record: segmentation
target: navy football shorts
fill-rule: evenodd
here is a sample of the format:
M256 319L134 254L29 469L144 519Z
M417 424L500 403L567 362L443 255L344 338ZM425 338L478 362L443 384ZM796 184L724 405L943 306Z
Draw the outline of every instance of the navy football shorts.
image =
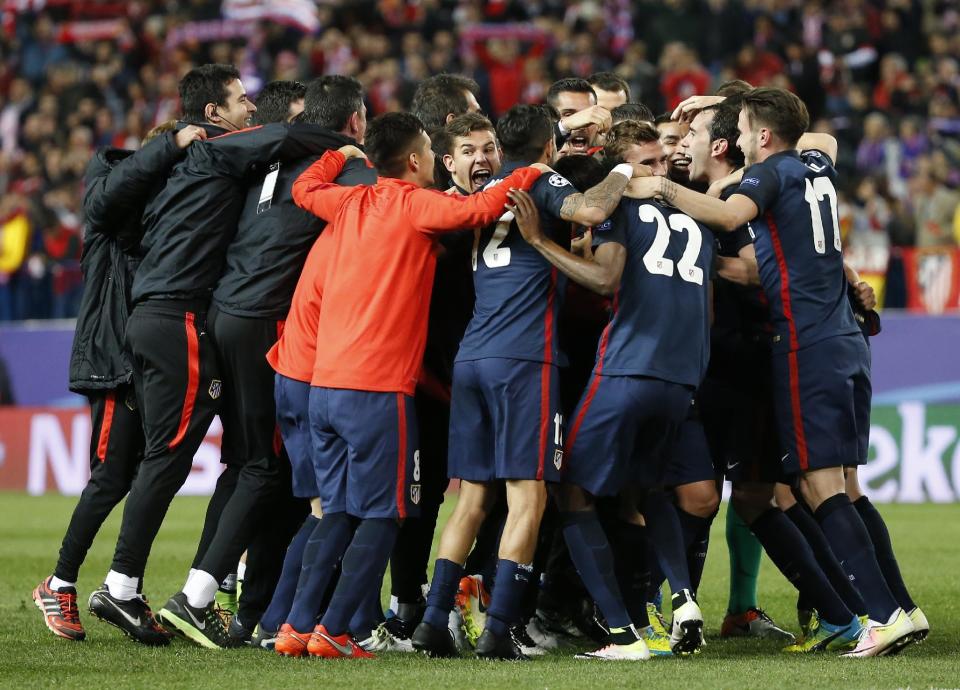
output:
M567 468L563 480L579 486L595 496L615 495L628 484L637 483L646 486L655 486L663 483L667 462L667 454L688 412L692 393L688 387L654 378L627 376L606 376L594 374L575 412L567 442Z
M487 358L477 360L456 362L454 367L450 417L448 471L450 477L476 482L522 479L558 482L563 464L563 428L557 367L553 364L504 358Z
M716 474L699 412L699 407L695 397L691 402L688 412L678 431L675 441L667 451L667 463L663 483L666 487L674 487L702 481L716 481Z
M732 482L790 483L793 479L784 472L781 447L774 408L769 361L758 364L757 370L735 382L709 377L702 383L698 396L700 414L716 472Z
M417 422L413 397L396 392L376 392L318 387L313 386L309 395L309 413L314 469L322 509L325 514L341 512L360 518L394 518L417 517L421 493Z
M864 440L869 436L869 405L857 404L858 398L870 400L870 375L865 352L867 346L860 334L831 337L794 352L774 353L772 366L774 401L783 455L783 470L789 474L826 468L858 464L866 452Z
M276 374L275 379L274 394L276 406L277 424L291 464L292 476L292 494L298 498L315 498L319 496L313 464L309 422L309 402L310 384Z

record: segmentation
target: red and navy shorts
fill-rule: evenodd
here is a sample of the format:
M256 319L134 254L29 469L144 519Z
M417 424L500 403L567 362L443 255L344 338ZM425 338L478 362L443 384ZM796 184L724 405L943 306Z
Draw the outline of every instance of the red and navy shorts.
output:
M594 373L574 414L567 441L567 467L563 480L579 486L595 496L613 496L630 483L653 487L664 483L670 451L680 427L688 413L692 392L688 387L654 378L634 376L605 376Z
M402 393L336 389L312 386L309 395L309 414L313 464L321 506L325 514L341 512L360 518L402 518L418 516L422 492L417 423L413 397Z
M783 469L788 475L825 468L855 465L865 458L869 436L870 385L869 356L862 335L852 334L829 338L792 352L774 353L772 365L774 404L781 443Z
M557 366L549 363L503 358L487 358L477 360L456 362L454 366L449 439L448 472L450 477L476 482L529 479L558 482L563 465L563 426Z
M677 435L667 454L667 463L663 483L666 487L675 487L702 481L715 481L717 476L695 398L691 402L688 412L678 431Z

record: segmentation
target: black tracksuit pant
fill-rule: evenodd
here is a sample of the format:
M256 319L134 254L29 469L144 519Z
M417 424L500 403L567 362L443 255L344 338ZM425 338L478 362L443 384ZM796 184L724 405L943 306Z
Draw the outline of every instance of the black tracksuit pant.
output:
M128 493L137 468L143 457L144 441L142 425L132 385L121 385L115 389L88 393L92 425L90 454L91 472L90 478L76 505L63 540L54 574L63 581L76 582L80 568L97 533L112 510Z
M206 330L205 302L173 300L148 300L137 305L129 318L125 336L132 363L137 404L142 417L145 442L144 458L133 481L125 508L112 569L129 577L142 577L153 542L174 496L189 476L194 456L218 410L222 384L215 353Z
M242 553L250 547L244 593L252 583L255 589L244 597L248 602L251 594L265 599L257 608L265 609L276 583L285 548L310 507L304 501L293 502L289 465L276 425L276 413L273 392L275 374L264 357L278 339L282 321L234 316L223 311L214 303L209 316L211 333L224 379L221 418L223 429L222 460L227 466L208 509L203 531L193 567L211 574L219 581L233 571ZM282 520L284 525L275 524L272 529L258 529L266 520ZM273 558L277 564L266 563Z

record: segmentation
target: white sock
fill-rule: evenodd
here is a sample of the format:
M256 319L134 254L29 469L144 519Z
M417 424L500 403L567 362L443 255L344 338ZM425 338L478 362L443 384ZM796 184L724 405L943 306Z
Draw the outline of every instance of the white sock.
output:
M49 587L54 590L61 590L65 588L74 587L75 589L76 582L70 582L62 580L54 575L50 578Z
M237 587L238 575L234 573L228 575L220 584L219 589L223 591L230 592L236 592Z
M105 583L111 596L123 601L128 601L134 599L138 593L139 578L131 577L115 571L109 570L105 579Z
M213 601L219 584L213 576L203 571L197 570L189 576L183 590L185 595L190 606L196 608L205 608Z
M239 562L237 566L236 579L239 581L243 581L245 576L246 564L245 562Z

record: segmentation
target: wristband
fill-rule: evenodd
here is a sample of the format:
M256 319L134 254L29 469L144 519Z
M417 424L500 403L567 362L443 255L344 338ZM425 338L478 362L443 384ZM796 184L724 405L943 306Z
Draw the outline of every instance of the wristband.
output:
M562 136L566 137L571 132L563 125L562 120L557 120L557 126L558 130Z
M626 177L628 181L632 179L633 175L633 168L631 164L627 163L622 163L617 165L613 168L611 172L618 173Z

